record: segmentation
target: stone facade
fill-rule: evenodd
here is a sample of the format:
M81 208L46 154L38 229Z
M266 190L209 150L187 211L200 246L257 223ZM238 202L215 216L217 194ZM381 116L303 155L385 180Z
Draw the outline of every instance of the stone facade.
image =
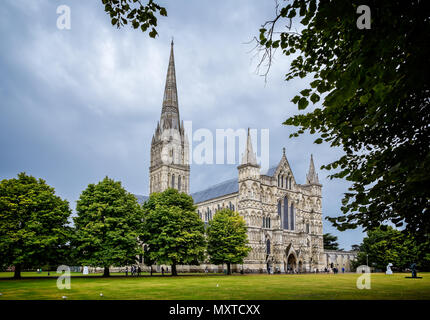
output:
M331 261L332 253L328 256L324 254L322 218L322 186L319 182L311 154L309 169L304 184L299 184L291 169L284 149L279 163L263 174L256 160L250 135L248 130L247 144L239 166L237 178L232 179L191 195L196 203L200 217L207 224L219 209L228 208L238 211L245 219L248 229L248 240L252 250L242 265L233 266L233 271L258 272L311 272L323 270ZM163 191L169 187L175 188L182 192L189 193L189 185L188 142L179 115L178 100L172 42L161 116L151 142L150 193ZM207 268L213 272L220 272L223 266L205 265L197 266L180 266L177 271L201 271Z
M266 272L270 270L274 272L307 272L321 270L325 267L323 246L322 229L321 185L315 172L313 160L311 157L306 184L301 185L297 183L285 154L285 149L277 166L271 168L265 173L260 173L260 168L256 162L252 146L250 135L248 134L246 151L242 159L242 163L238 168L238 179L229 181L228 184L238 183L238 187L236 192L201 201L198 193L192 195L196 200L200 216L207 223L216 211L222 208L231 208L238 211L244 218L248 227L248 236L249 244L252 250L241 266L235 266L239 270L243 267L245 272Z
M182 122L180 122L174 60L173 43L172 41L169 65L166 80L161 116L151 142L150 189L150 193L163 191L169 187L175 188L182 192L189 193L189 180L190 168L188 159L189 153L189 147Z
M343 267L344 268L346 272L351 271L352 265L352 261L356 259L357 252L353 251L343 251L325 250L324 253L325 254L324 261L326 267L332 269L332 268L336 268L340 270L341 272Z

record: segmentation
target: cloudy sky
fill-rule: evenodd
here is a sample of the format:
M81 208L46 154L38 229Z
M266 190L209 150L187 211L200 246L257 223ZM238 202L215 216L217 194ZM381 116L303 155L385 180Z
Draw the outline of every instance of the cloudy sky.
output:
M43 178L56 189L57 194L68 199L73 209L80 193L88 184L97 182L107 175L122 182L129 192L148 195L148 173L151 138L160 115L171 37L175 39L175 60L181 119L192 121L194 131L205 127L215 134L216 129L233 129L250 128L270 130L270 164L279 163L284 146L297 183L304 183L312 152L317 168L337 158L342 153L327 146L312 144L315 137L308 135L293 139L287 137L295 130L280 124L298 110L290 101L307 84L303 81L284 81L290 60L278 54L267 80L255 73L258 60L254 58L253 45L248 43L258 32L259 26L274 16L274 1L260 0L182 0L158 1L168 9L168 18L159 18L158 37L154 40L138 30L113 28L100 0L85 1L71 0L3 0L0 9L0 153L0 179L11 178L23 171L34 176ZM238 175L236 165L192 165L190 187L193 192ZM323 186L323 216L339 215L342 195L349 185L343 181L327 179L328 172L318 172ZM349 249L351 245L360 242L363 234L358 230L339 233L324 219L324 231L338 235L342 248ZM64 4L71 8L71 30L57 29L57 7Z

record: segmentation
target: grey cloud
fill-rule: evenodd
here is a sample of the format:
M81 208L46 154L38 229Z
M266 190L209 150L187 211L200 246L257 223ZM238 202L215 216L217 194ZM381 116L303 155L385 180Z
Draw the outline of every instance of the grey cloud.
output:
M291 140L287 137L294 129L280 124L289 116L296 113L296 108L290 101L299 89L305 87L305 81L284 82L284 76L288 67L289 58L278 55L266 83L263 78L255 74L256 61L252 60L251 45L245 43L257 35L260 24L274 16L273 2L244 0L234 1L204 1L190 0L161 1L167 6L169 17L159 19L159 37L155 40L140 32L127 28L118 30L112 27L100 1L8 0L0 7L0 33L1 37L0 66L0 178L10 178L22 171L45 179L56 188L58 194L68 199L73 207L81 191L90 183L96 182L106 175L121 181L130 192L148 195L148 174L150 143L160 113L171 37L175 37L175 55L181 117L185 120L192 120L194 129L208 128L214 133L216 128L270 128L270 161L273 165L280 160L283 145L298 182L304 182L312 151L317 167L335 159L341 153L324 145L317 146L312 144L315 137L307 135ZM211 184L217 183L237 175L236 165L193 165L191 170L191 191L197 191ZM324 186L324 215L340 215L340 200L348 185L342 181L331 181L325 178L327 172L318 172ZM61 31L56 28L56 7L61 4L70 5L72 15L72 29ZM360 231L338 233L325 221L324 230L339 235L343 248L359 242L362 236Z

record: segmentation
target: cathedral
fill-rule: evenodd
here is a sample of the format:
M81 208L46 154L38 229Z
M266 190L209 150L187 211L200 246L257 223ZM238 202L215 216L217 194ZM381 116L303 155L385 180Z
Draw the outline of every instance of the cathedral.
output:
M232 266L234 271L272 273L314 272L334 265L349 270L349 263L354 254L342 251L324 252L323 243L322 202L322 187L316 173L312 154L304 184L300 184L290 167L284 148L277 164L263 173L256 160L256 155L253 150L251 138L248 130L247 142L236 177L192 194L200 218L207 224L219 209L228 208L237 211L246 221L249 245L252 249L243 264ZM183 123L180 119L175 69L173 40L172 40L160 120L157 125L151 144L149 175L149 185L150 193L161 192L170 187L189 194L190 167L189 162L189 146ZM180 266L177 271L199 271L208 269L213 272L222 272L222 266L203 264L199 266ZM147 197L137 196L140 201L144 201Z

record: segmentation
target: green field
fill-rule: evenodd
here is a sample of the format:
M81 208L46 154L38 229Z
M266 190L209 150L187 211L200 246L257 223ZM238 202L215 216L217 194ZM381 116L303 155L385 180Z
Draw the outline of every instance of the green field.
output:
M43 300L50 299L62 299L62 295L69 299L102 300L119 299L157 299L164 300L187 299L200 299L209 300L214 299L229 300L234 299L245 300L254 299L269 300L283 299L287 300L296 299L424 299L430 300L430 273L420 273L421 279L405 279L409 274L396 274L389 276L382 274L371 274L371 290L359 290L356 286L357 274L311 274L289 275L186 275L175 277L166 276L140 277L117 277L105 278L90 276L83 278L71 278L71 290L57 290L55 275L51 273L53 278L10 280L0 280L0 300L19 299ZM11 273L0 273L0 277L9 277ZM28 273L23 276L33 276L38 275ZM104 293L102 298L99 293Z

